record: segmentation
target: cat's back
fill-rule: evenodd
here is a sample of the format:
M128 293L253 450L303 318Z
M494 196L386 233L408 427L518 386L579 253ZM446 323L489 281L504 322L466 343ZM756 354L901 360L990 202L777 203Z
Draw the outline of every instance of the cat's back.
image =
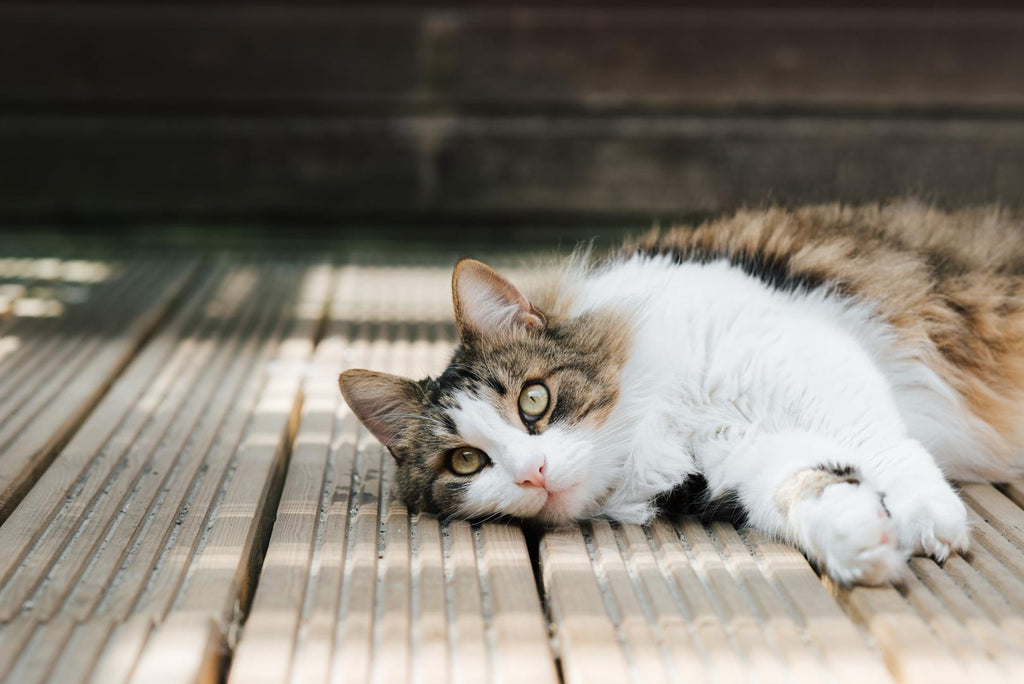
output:
M654 231L638 239L628 241L615 258L641 253L650 255L667 254L679 261L707 262L725 258L772 285L785 286L826 282L870 289L872 282L909 278L927 283L974 272L1013 275L1024 274L1024 220L999 207L986 207L947 212L911 201L885 205L845 206L836 204L787 209L746 210L693 227L681 227L662 232Z

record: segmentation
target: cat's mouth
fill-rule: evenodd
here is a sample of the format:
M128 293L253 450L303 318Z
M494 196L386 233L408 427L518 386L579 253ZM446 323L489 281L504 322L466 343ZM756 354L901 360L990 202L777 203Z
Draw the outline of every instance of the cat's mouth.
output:
M578 489L579 485L572 485L568 487L553 491L549 489L545 489L546 498L538 513L538 517L547 521L560 523L569 521L574 517L572 510L575 497L573 496Z

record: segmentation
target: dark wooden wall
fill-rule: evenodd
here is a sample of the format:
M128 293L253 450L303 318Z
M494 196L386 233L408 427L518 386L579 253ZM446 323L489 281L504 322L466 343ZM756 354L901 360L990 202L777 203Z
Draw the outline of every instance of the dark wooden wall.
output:
M210 220L281 219L484 220L668 216L765 202L858 201L911 193L948 204L1000 201L1024 205L1024 6L1013 2L792 2L776 7L743 2L594 5L580 0L532 7L510 2L400 3L371 6L323 0L265 4L237 0L61 3L0 3L0 222L53 217L89 220L176 216Z

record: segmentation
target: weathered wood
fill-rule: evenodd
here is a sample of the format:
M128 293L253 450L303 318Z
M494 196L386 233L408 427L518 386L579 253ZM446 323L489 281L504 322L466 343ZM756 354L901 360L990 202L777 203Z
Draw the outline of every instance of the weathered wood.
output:
M889 668L899 682L962 682L967 675L964 667L937 638L925 622L893 587L857 587L849 590L836 590L836 597L849 614L864 625L875 639Z
M143 295L122 300L123 307L110 307L101 302L94 313L101 321L94 333L111 337L81 361L82 365L68 364L76 375L65 378L60 375L49 383L49 390L37 391L30 401L39 406L23 411L32 418L23 422L8 421L6 428L0 428L0 519L6 519L30 487L43 472L58 450L79 426L130 360L144 339L164 316L170 304L178 295L188 279L192 265L180 264L163 269L163 277L146 288Z
M267 506L276 499L272 494L283 471L286 446L291 440L300 403L299 387L306 363L310 356L329 290L329 271L324 267L307 270L300 281L294 301L287 303L289 325L278 345L250 419L245 436L230 466L232 470L212 508L206 514L207 524L167 622L158 627L157 638L147 646L135 677L140 679L151 657L159 659L164 647L160 636L166 629L184 636L188 628L204 630L209 623L215 631L216 646L214 656L220 653L220 645L237 617L237 606L248 603L251 581L262 559L255 552L258 537L270 530L264 528L266 517L274 512ZM208 673L212 678L219 675L219 659L208 662L210 648L180 656L174 664L174 673ZM169 626L178 619L191 627Z
M229 110L378 111L474 109L662 112L699 109L808 108L891 111L898 108L1019 111L1024 103L1018 84L1024 76L1024 19L1020 12L928 11L913 12L824 10L639 7L387 8L293 5L285 7L249 6L243 10L175 5L104 7L68 5L58 11L40 4L0 5L0 104L18 107L138 111L145 107L207 112Z
M659 566L659 561L643 528L633 525L621 526L620 534L625 543L623 552L636 572L655 622L663 637L663 647L667 652L671 674L680 681L701 681L712 677L712 671L707 664L695 639L688 626L686 617L678 610L673 592Z
M826 676L821 655L801 632L801 626L794 618L780 596L758 564L757 560L733 526L725 523L712 523L710 531L720 546L722 555L730 568L740 587L750 598L755 608L757 618L765 632L769 643L777 648L792 678L798 681L820 681Z
M597 581L582 534L576 527L544 534L540 542L540 556L546 600L556 630L563 677L570 684L626 681L629 674L629 665L614 623L605 606L605 598Z
M820 651L831 674L844 682L888 682L891 678L877 656L877 652L869 647L866 637L847 616L824 588L819 578L802 555L791 546L765 539L755 532L748 532L746 536L755 551L764 562L766 575L776 582L789 603L797 612L811 640Z
M544 613L539 598L528 551L521 530L503 525L487 524L480 527L480 557L481 569L487 580L494 636L493 671L496 683L527 681L539 684L553 684L558 681Z
M770 648L762 629L761 619L753 612L752 608L726 567L702 524L693 519L684 519L678 522L678 528L688 543L694 562L694 567L706 583L731 629L732 635L739 650L748 660L750 669L763 674L767 681L781 681L784 677L776 649Z
M746 679L746 664L741 653L737 655L732 638L728 632L692 562L685 552L677 531L668 521L656 520L651 526L653 548L663 564L663 571L672 584L677 605L686 617L717 675L722 681L737 682Z
M642 682L669 682L664 656L663 636L655 631L648 619L649 608L645 609L646 598L634 588L611 527L606 521L594 521L585 533L585 538L602 589L616 607L618 627L628 650L632 676Z
M908 581L907 594L908 600L925 618L936 633L944 640L948 647L967 667L972 676L984 677L986 681L1002 679L1024 667L1024 661L1016 644L1004 634L960 588L949 574L943 572L931 559L915 558L910 562L917 576ZM1004 668L1001 672L995 669L996 662Z
M539 118L257 119L175 120L38 118L0 119L0 144L9 162L0 169L0 212L28 214L63 208L80 213L211 212L287 212L351 217L368 213L397 218L433 213L471 218L499 215L525 217L591 214L643 217L728 210L743 204L846 201L867 202L902 194L915 194L951 205L1000 201L1019 205L1024 174L1024 123L1014 120L957 119L745 118ZM102 175L68 161L109 156Z

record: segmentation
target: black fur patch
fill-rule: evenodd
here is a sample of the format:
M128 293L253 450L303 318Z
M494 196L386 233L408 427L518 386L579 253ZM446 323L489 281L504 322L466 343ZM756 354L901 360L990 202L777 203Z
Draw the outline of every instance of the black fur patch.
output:
M746 525L747 513L735 492L726 492L712 499L706 478L700 473L691 475L681 484L657 497L655 504L659 511L663 513L696 517L703 522L715 520L726 521L738 527Z
M467 354L465 347L459 346L451 363L437 379L432 381L431 386L430 399L435 403L444 398L449 398L462 389L476 395L482 380L470 364L463 362Z
M442 414L441 420L446 432L452 435L457 435L457 427L453 419L447 414Z
M749 276L756 278L773 288L781 291L812 290L824 285L827 281L821 274L805 271L799 271L792 267L788 256L780 256L762 253L752 253L741 251L733 253L719 252L696 248L687 251L671 248L657 248L648 250L641 250L641 254L651 257L669 253L674 263L695 263L706 264L720 260L725 260L744 271Z
M499 396L504 397L506 396L508 391L506 387L498 378L489 375L484 378L484 384L485 384L496 392Z
M557 399L555 405L552 409L550 414L549 423L558 423L568 417L572 416L576 411L577 407L577 403L576 399L567 393L563 393Z
M860 484L860 476L859 472L855 467L848 465L841 466L834 464L821 464L816 467L816 469L833 475L852 484Z

